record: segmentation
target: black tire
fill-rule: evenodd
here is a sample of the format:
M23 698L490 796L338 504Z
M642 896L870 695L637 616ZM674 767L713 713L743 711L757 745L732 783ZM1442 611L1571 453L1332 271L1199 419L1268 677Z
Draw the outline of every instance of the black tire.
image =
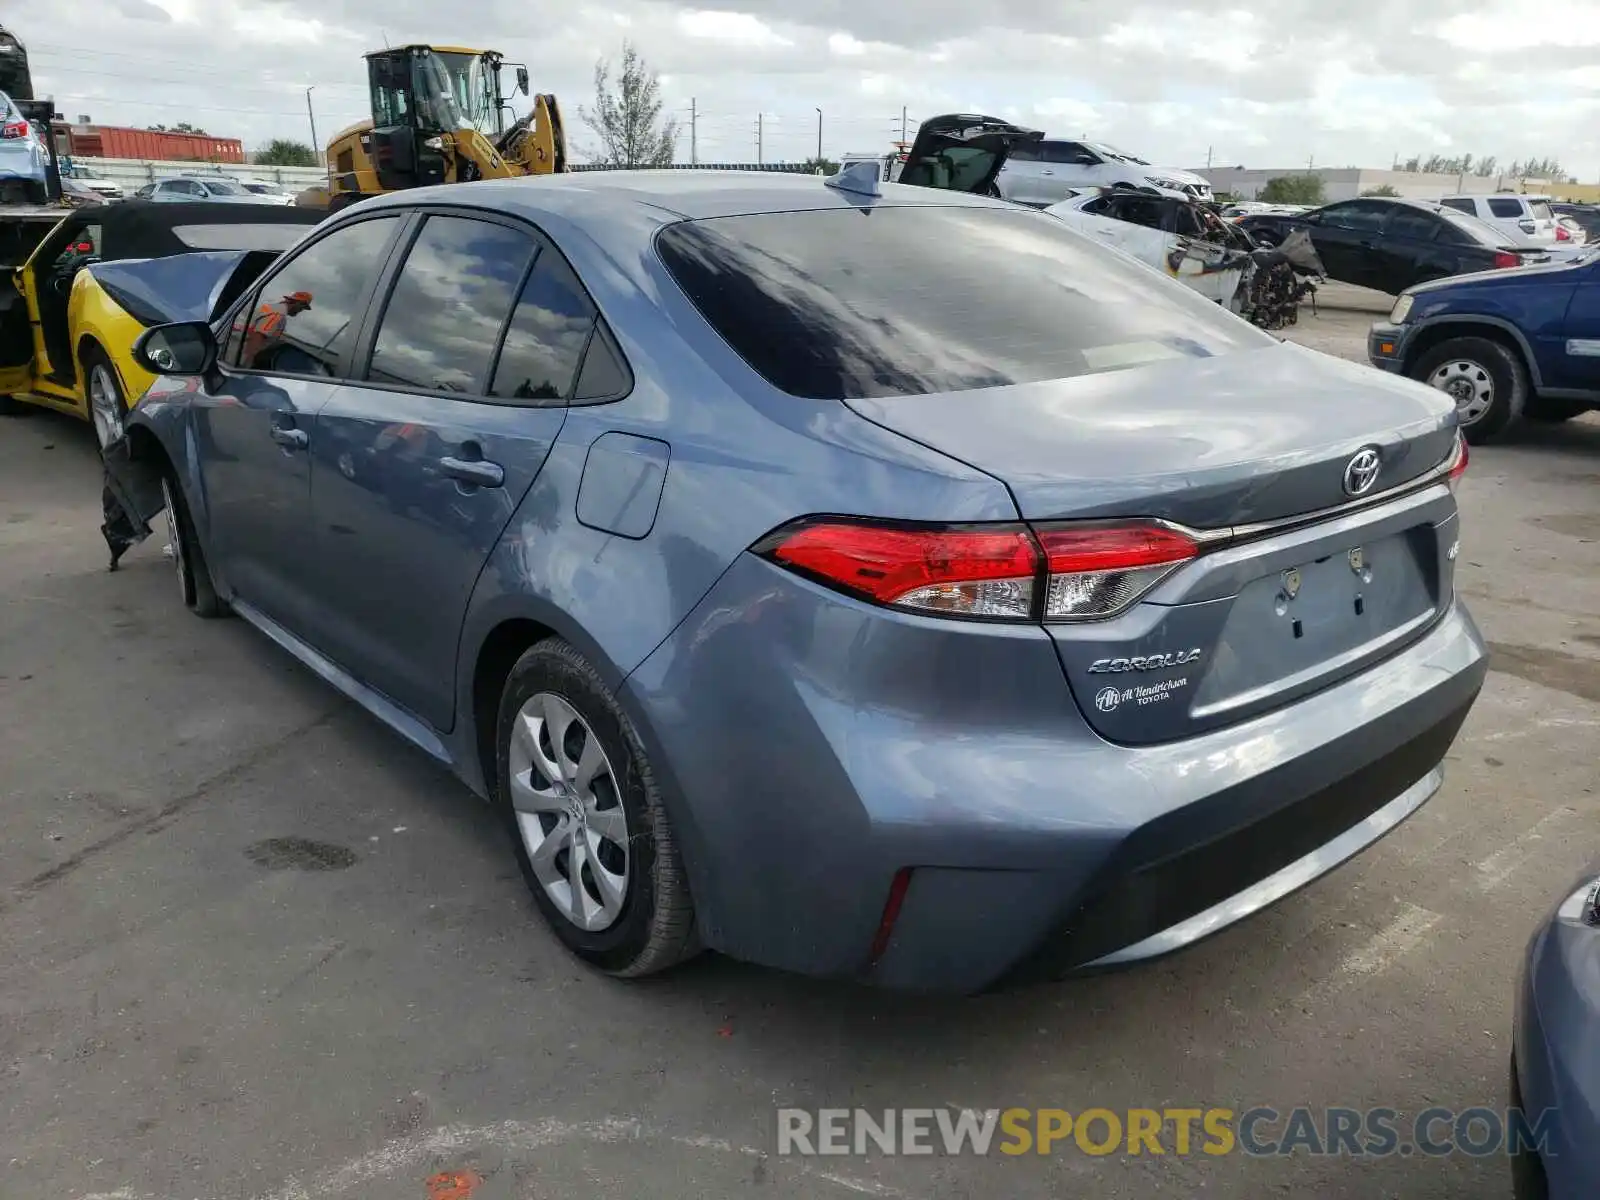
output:
M1589 410L1590 406L1580 402L1532 395L1527 401L1524 414L1528 420L1546 423L1556 423L1568 421Z
M109 358L99 346L91 344L84 349L80 356L81 383L87 409L86 414L94 428L98 446L103 457L108 445L126 431L129 411L117 373ZM101 375L109 392L112 410L108 415L114 420L115 435L107 440L108 431L97 417L94 395L97 373Z
M1462 418L1461 430L1467 441L1475 445L1500 440L1514 430L1522 418L1529 394L1528 374L1519 354L1504 343L1480 337L1460 337L1445 341L1427 351L1408 370L1410 377L1449 392L1448 382L1434 382L1435 374L1448 368L1465 388L1477 389L1488 385L1488 402L1482 410L1469 418L1469 411L1460 395L1455 396Z
M578 651L561 639L549 638L528 649L513 667L503 690L496 726L495 802L506 825L522 874L546 923L570 951L590 965L617 977L637 977L662 971L699 952L692 899L672 828L640 739L597 672ZM565 701L585 725L580 737L596 736L616 783L611 806L620 806L626 822L627 870L620 912L608 926L595 932L582 929L555 904L536 872L512 802L511 777L512 744L522 707L543 693ZM566 874L571 858L556 873Z
M168 533L181 596L186 607L198 617L210 619L227 615L228 607L217 593L180 484L170 468L162 476L163 493L167 503Z

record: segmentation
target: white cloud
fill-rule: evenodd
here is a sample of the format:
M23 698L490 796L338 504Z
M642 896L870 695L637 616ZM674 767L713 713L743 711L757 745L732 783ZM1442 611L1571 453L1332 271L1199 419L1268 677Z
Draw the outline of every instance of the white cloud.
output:
M746 13L714 10L699 10L681 13L677 20L678 28L688 36L743 46L762 47L788 45L789 41L779 35L769 26L758 18Z

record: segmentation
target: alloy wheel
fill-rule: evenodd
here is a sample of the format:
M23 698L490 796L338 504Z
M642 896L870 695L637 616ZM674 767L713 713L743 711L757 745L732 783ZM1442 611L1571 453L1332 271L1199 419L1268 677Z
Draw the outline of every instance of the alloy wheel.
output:
M170 480L164 477L162 481L162 491L165 507L164 511L168 537L168 549L175 566L180 589L180 595L186 605L190 603L190 596L188 582L185 575L186 565L176 512L175 497L173 486Z
M535 876L553 905L575 926L589 933L605 930L618 920L627 897L631 863L627 818L614 768L593 729L568 701L552 692L539 692L524 702L514 721L509 752L510 797L518 828Z
M102 364L96 364L90 371L88 380L91 415L98 443L102 452L123 435L123 424L118 401L116 386L108 368Z
M1489 411L1494 399L1494 382L1486 367L1470 360L1452 359L1439 365L1428 378L1428 383L1449 395L1455 403L1461 425L1470 425L1481 419Z

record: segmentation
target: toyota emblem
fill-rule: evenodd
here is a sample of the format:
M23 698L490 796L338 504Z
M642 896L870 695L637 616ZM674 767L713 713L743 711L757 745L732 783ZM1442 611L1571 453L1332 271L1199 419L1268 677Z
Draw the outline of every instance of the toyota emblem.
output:
M1378 478L1381 460L1379 449L1373 445L1360 449L1347 463L1343 475L1343 489L1349 497L1359 497L1365 495L1372 490Z

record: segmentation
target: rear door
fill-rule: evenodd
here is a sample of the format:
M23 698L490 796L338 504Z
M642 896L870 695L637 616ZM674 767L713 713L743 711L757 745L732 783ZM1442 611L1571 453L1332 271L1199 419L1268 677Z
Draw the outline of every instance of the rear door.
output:
M367 364L360 385L341 390L317 415L313 471L317 578L333 657L358 678L437 729L450 729L454 718L455 663L461 623L479 572L541 467L565 419L586 347L597 322L596 310L572 269L553 245L526 226L459 212L433 211L420 218L411 245L395 268L363 353Z

